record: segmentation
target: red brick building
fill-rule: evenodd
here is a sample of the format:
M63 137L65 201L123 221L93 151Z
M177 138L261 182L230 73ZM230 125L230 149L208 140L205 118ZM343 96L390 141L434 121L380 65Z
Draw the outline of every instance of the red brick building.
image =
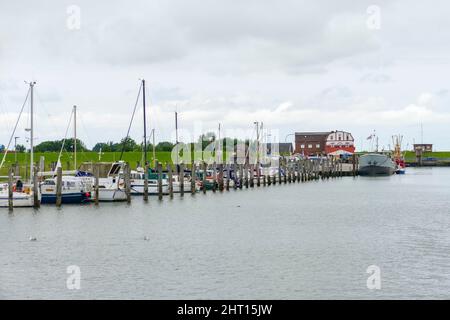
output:
M337 152L354 153L355 149L354 144L354 139L350 132L339 131L320 132L299 132L295 133L295 153L302 154L306 156L324 155Z

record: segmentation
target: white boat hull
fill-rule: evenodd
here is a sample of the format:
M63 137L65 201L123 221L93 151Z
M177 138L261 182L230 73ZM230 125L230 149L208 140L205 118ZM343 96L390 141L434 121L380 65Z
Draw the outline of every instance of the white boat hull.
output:
M28 194L24 193L17 192L13 192L13 207L32 207L34 204L34 200L33 193ZM9 207L8 194L7 192L4 192L0 193L0 207Z
M113 188L100 188L99 191L99 201L125 201L127 200L127 196L125 190L121 189Z

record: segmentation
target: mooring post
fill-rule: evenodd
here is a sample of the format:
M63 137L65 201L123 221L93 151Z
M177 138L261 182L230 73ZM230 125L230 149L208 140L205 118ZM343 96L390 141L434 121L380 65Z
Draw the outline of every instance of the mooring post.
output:
M184 197L184 163L181 163L179 167L180 169L179 175L180 189L180 196L183 197Z
M191 193L193 196L196 192L196 166L195 162L192 162L191 165Z
M288 178L288 183L292 183L292 166L290 162L288 160L287 164Z
M287 167L287 163L285 158L283 158L283 168L284 174L283 181L285 185L287 182L287 174L288 176Z
M219 191L223 192L224 190L224 166L223 164L219 164Z
M226 187L225 185L226 191L229 191L230 181L230 164L226 164Z
M13 211L13 179L14 173L13 174L13 169L12 165L9 169L8 176L8 207L9 211Z
M127 199L127 203L130 204L131 202L131 181L130 177L131 171L129 163L127 162L124 166L124 175L125 191Z
M242 189L243 188L244 178L243 176L244 172L243 168L243 164L239 164L238 167L239 165L239 189Z
M258 161L256 165L257 182L257 187L260 187L261 183L260 181L261 179L261 165L259 161ZM263 180L265 180L264 177Z
M40 203L38 195L39 195L39 188L38 173L37 166L34 171L33 182L33 204L34 208L38 208L40 207Z
M265 174L262 175L263 182L263 186L266 187L267 183L267 180L265 179L267 179Z
M213 183L212 190L215 194L217 187L217 167L216 162L213 162L212 166L213 174Z
M149 166L147 162L144 167L144 193L143 197L144 201L148 202L148 174Z
M244 180L245 188L248 188L249 186L249 164L246 162L244 166Z
M95 178L94 184L95 200L95 205L98 205L99 203L99 174L100 168L98 164L96 164L94 168L94 172Z
M168 190L170 199L173 199L173 171L172 167L168 162L166 168L167 166L168 178Z
M162 200L163 196L162 179L162 164L158 162L157 161L158 178L158 199L161 200ZM181 184L180 187L181 189Z
M56 191L56 206L59 207L61 206L62 202L62 167L60 166L58 167L57 168L57 172Z
M254 165L252 165L254 164L250 165L250 187L253 188L254 186Z
M206 193L206 180L207 168L207 164L204 160L203 164L203 168L202 183L202 190L205 195Z

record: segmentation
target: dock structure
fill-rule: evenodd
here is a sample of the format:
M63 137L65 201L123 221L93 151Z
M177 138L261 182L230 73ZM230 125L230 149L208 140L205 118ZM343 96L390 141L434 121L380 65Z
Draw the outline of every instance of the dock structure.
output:
M195 195L198 191L197 183L203 187L199 190L205 194L210 190L214 193L228 191L232 188L236 190L249 189L260 190L254 187L272 187L278 185L292 185L320 180L324 181L337 179L346 176L357 176L358 156L353 156L350 161L334 158L316 158L312 159L298 158L285 158L281 157L275 167L267 167L253 163L249 163L248 159L242 163L232 162L224 164L214 162L209 165L205 161L198 163L192 162L186 166L182 163L175 167L167 162L164 166L159 162L155 163L157 182L152 179L152 193L149 192L150 181L146 179L147 187L144 183L144 201L148 202L148 196L156 194L161 201L166 194L172 200L175 192L179 192L182 198L185 191ZM88 172L92 173L91 200L95 205L99 205L99 188L101 173L104 167L104 163L90 164ZM39 171L45 168L43 158L41 162L36 164L33 176L31 176L31 189L34 193L34 207L40 207L39 194L39 183L46 172ZM117 183L123 186L127 202L131 204L131 169L129 163L124 163L122 168L123 172ZM11 211L14 206L14 183L17 178L16 165L10 164L8 175L2 178L8 178L8 207ZM62 203L62 177L65 173L60 166L49 172L56 176L56 206L60 207ZM190 172L190 179L185 179L185 174ZM145 172L149 171L147 164ZM167 185L167 189L162 188Z

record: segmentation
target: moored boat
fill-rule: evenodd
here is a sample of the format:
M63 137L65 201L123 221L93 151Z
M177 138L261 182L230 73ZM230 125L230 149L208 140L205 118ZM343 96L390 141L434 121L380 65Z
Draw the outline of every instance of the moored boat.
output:
M388 176L394 174L396 169L396 165L394 161L390 157L390 156L385 154L379 153L371 153L360 156L359 161L359 174L363 176Z

